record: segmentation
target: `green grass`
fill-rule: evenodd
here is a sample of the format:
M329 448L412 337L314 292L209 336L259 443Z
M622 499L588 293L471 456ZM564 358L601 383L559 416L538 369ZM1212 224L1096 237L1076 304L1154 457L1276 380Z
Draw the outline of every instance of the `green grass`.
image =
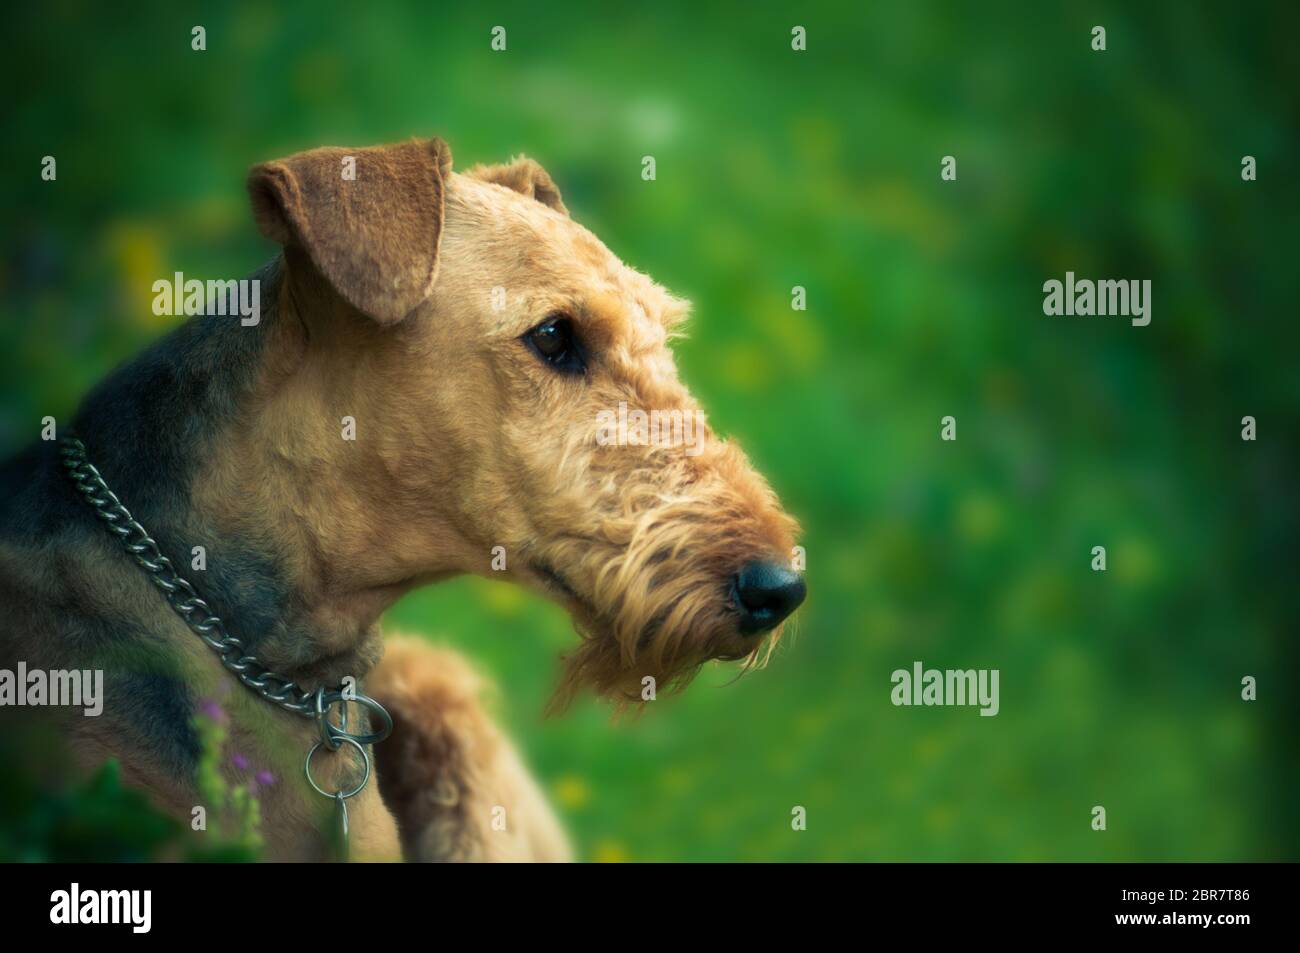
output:
M608 859L1171 860L1299 858L1294 634L1297 408L1295 294L1297 10L1290 4L990 5L943 3L801 5L796 18L763 5L712 13L700 4L648 4L618 20L603 5L495 4L491 10L304 4L114 15L89 4L56 3L13 13L4 186L6 316L0 331L0 441L6 449L30 439L42 414L66 415L89 384L164 328L147 308L150 282L165 274L238 276L270 255L253 230L241 188L246 166L306 147L442 134L462 167L527 151L549 168L572 211L624 258L696 303L690 337L678 346L681 372L721 430L739 438L805 527L810 600L769 668L743 677L712 667L683 695L617 724L588 700L560 719L541 720L559 654L575 640L559 610L500 584L465 579L409 596L387 621L459 645L500 684L502 715L554 797L585 858ZM891 706L890 673L919 659L931 666L1001 670L1001 714ZM1043 316L1041 284L1064 274L1153 280L1153 323ZM36 178L43 154L59 157L57 188ZM808 26L808 52L789 50L792 24ZM192 24L207 26L208 52L188 49ZM1240 181L1242 155L1258 157L1259 182ZM1108 26L1108 51L1089 50L1093 23ZM490 52L489 29L507 26L508 52ZM1258 417L1259 441L1239 440L1242 415ZM1239 700L1245 674L1259 677L1260 701ZM1090 572L1090 548L1107 546L1108 572ZM958 441L939 441L939 419L957 416ZM957 156L958 181L940 182L941 156ZM790 310L791 286L807 287L808 311ZM1089 828L1096 804L1108 808L1107 832ZM657 181L639 178L645 154L657 157ZM791 831L792 807L807 808L807 831Z

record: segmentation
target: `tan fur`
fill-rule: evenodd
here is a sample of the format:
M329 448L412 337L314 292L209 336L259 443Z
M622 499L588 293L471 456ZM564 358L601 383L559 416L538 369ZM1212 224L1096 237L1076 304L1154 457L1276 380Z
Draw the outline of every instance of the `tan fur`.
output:
M255 217L264 234L283 245L295 244L307 252L317 270L354 306L383 324L400 320L428 296L435 280L442 220L444 176L450 171L451 153L439 139L387 147L352 150L325 149L254 167L247 181Z
M544 169L534 160L525 156L518 156L509 163L498 165L478 165L469 169L465 175L503 186L521 194L534 199L564 215L569 214L562 200L559 188Z
M666 446L598 446L597 414L619 407L699 412L678 377L669 343L688 305L617 259L597 238L570 218L554 182L532 159L455 174L446 145L434 139L370 149L322 149L255 167L248 181L255 215L265 234L284 244L285 276L250 402L210 441L189 497L197 524L272 554L293 600L257 649L263 663L308 687L370 672L367 687L392 709L397 730L378 750L380 782L350 803L354 858L391 860L400 852L415 859L563 859L569 849L538 788L478 702L480 681L458 657L404 641L392 644L384 661L378 619L386 607L414 587L465 572L509 578L567 606L581 639L564 663L556 705L586 686L622 705L640 699L645 676L656 679L658 695L684 683L708 659L758 661L777 639L740 635L728 580L750 559L789 560L796 525L738 447L706 430L698 455ZM319 831L331 824L329 803L302 790L301 761L315 729L237 688L228 692L232 743L286 780L262 795L268 855L285 860L320 857ZM557 312L571 317L591 358L586 375L562 377L524 346L521 336ZM126 759L128 775L183 817L190 807L183 785L115 748L111 717L85 728L86 763L113 752ZM216 659L173 617L166 631L200 697L232 686ZM159 611L143 575L111 600ZM341 784L356 770L344 753L320 761L323 782ZM131 574L105 535L99 556ZM507 831L491 829L494 806L506 808ZM356 156L357 180L342 179L343 157ZM356 441L340 438L344 416L356 419ZM494 547L506 552L505 572L492 570ZM506 308L493 307L495 288L505 289Z
M572 858L567 842L545 799L512 746L488 718L479 700L485 684L463 659L451 651L435 649L414 639L389 637L383 661L367 680L367 689L382 702L394 718L393 738L376 749L380 786L385 803L397 817L406 859L424 861L566 861Z
M445 177L438 279L428 299L405 321L380 329L351 310L347 288L334 295L289 247L290 278L311 342L294 372L271 397L264 413L225 448L211 494L223 500L262 499L270 510L288 514L297 551L315 553L320 565L303 569L334 595L330 612L342 614L349 635L405 588L456 573L489 574L493 546L509 553L506 575L565 603L584 640L569 658L557 699L561 705L583 684L621 700L638 699L644 675L656 677L660 690L685 681L709 658L756 659L762 643L737 635L724 582L748 558L788 560L796 526L738 447L709 433L698 456L659 446L597 446L593 438L598 412L619 406L698 412L699 407L678 379L668 341L688 306L616 258L594 235L551 206L536 201L517 165ZM572 315L594 357L587 379L556 376L522 346L519 336L556 311ZM338 439L338 420L347 413L359 422L356 444ZM558 570L578 597L555 591L538 566ZM315 158L290 160L297 166L335 162L338 149ZM506 289L507 308L493 310L492 288ZM390 224L377 220L368 227L382 233Z

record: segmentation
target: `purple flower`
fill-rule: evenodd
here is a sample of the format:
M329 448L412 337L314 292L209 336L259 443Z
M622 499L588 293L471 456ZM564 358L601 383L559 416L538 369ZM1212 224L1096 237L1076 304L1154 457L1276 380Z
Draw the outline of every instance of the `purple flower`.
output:
M272 786L275 781L274 776L269 770L262 770L256 773L255 779L260 786Z
M242 771L248 769L248 762L245 756L239 753L234 753L231 758L231 762L235 768Z
M199 702L198 709L201 714L216 722L223 723L226 721L226 714L223 709L215 700L206 699Z

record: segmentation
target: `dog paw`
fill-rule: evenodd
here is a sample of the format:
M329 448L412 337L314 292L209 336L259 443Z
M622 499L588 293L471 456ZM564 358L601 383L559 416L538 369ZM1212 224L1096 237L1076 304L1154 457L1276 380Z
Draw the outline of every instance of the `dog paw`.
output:
M487 713L481 700L488 686L461 655L414 638L389 638L383 660L366 680L366 690L389 710L394 722L393 736L375 748L379 788L384 801L396 818L406 860L419 861L564 861L572 858L567 839L543 793L514 748Z

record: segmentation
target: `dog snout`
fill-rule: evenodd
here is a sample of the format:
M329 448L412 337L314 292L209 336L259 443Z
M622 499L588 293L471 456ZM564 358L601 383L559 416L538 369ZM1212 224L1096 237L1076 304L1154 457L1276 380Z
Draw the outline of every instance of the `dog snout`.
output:
M742 634L751 635L767 632L773 629L797 609L804 600L806 593L806 585L801 575L777 563L768 561L754 561L745 565L736 576L734 582L735 601L740 617L740 630Z

